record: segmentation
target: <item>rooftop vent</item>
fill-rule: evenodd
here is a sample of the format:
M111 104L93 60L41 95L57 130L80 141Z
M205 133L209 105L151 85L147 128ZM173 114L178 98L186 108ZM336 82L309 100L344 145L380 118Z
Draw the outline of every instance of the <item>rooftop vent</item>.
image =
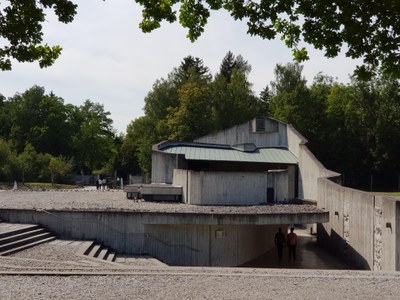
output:
M278 130L278 123L276 120L270 119L261 118L257 118L252 120L252 132L270 132L270 133L279 131Z
M255 123L255 131L257 132L261 132L265 131L265 119L258 119L258 117L255 121L256 125Z

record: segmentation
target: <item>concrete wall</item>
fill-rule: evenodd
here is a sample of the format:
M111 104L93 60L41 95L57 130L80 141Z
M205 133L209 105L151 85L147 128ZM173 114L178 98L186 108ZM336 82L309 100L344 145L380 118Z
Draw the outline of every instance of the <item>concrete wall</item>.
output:
M399 270L400 232L395 232L399 225L400 213L395 214L398 207L394 198L380 196L365 192L344 187L334 182L341 175L325 168L306 146L306 139L290 125L287 125L288 149L299 159L299 198L316 200L319 207L329 211L329 223L318 224L318 238L319 242L335 253L362 269L393 271Z
M23 223L36 223L42 225L61 237L83 240L94 240L116 251L120 254L149 254L168 264L177 265L222 266L236 266L256 258L273 247L273 238L278 226L283 225L247 225L248 218L243 219L230 216L195 216L188 214L165 214L125 212L43 211L21 210L0 210L0 217L8 222ZM288 219L283 218L284 224L290 223Z
M273 247L273 237L276 230L276 226L270 226L266 225L262 226L250 225L245 226L229 225L146 225L146 232L150 233L151 238L146 238L146 247L151 255L163 261L167 261L171 264L178 265L217 266L238 266L261 255Z
M396 199L389 197L380 196L365 192L344 187L337 184L325 178L319 179L319 188L318 205L323 208L329 211L330 223L319 224L318 233L318 238L320 243L338 254L356 266L363 269L392 271L399 270L397 260L399 247L397 242L399 234L396 230L399 215L396 215Z
M152 183L172 183L173 179L173 171L177 166L177 159L178 161L177 155L166 154L161 152L153 151L152 154Z
M194 140L194 142L209 143L219 144L236 145L246 143L252 143L259 147L287 147L286 124L275 120L270 119L266 119L266 129L271 128L276 126L269 126L268 123L276 123L277 131L273 132L268 131L260 132L254 132L254 125L251 120L243 124L232 127L228 129L217 132Z
M267 187L274 187L276 200L281 201L288 198L289 183L288 172L259 173L247 172L234 173L226 172L199 172L175 169L174 174L173 184L178 185L183 187L183 202L190 204L201 205L252 205L265 204L267 201Z

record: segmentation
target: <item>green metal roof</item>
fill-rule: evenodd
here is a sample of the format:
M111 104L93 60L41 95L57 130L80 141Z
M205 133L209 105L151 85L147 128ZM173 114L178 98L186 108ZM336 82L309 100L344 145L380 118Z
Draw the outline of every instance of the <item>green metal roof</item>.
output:
M187 146L173 146L161 150L162 152L174 154L183 154L187 160L197 160L220 161L252 162L267 163L294 164L298 163L297 159L289 150L280 148L259 148L252 152L245 152L231 148L223 148Z

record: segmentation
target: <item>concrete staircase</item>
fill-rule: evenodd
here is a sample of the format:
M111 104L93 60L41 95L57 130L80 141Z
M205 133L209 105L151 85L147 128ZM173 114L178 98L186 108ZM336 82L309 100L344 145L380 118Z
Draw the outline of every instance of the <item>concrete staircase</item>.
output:
M114 262L116 258L116 253L103 246L100 244L96 243L93 241L87 241L83 242L77 254L90 257L91 258L93 258L110 262Z
M51 233L39 225L33 224L15 224L1 223L0 234L0 256L4 256L33 247L37 245L51 241L57 238Z

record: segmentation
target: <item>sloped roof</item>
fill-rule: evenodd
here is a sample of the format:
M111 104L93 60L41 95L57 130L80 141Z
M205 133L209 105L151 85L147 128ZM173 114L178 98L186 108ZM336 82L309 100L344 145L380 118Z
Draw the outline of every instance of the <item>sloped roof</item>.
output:
M254 151L244 151L238 148L232 147L228 145L222 145L194 143L172 143L168 142L159 145L158 150L165 153L184 155L187 160L227 161L244 162L292 164L298 164L298 159L289 150L282 148L255 148Z

